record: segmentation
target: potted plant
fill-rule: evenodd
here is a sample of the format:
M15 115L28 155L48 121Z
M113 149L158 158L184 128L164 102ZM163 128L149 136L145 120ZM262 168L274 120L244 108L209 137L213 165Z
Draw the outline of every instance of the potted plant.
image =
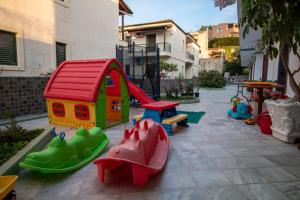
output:
M300 39L299 21L300 13L299 14L300 6L299 1L293 1L283 0L279 1L271 0L258 1L246 0L242 0L242 25L244 28L243 37L249 32L250 28L256 30L260 27L262 34L262 39L266 52L270 57L271 59L279 57L281 60L286 71L291 89L295 93L294 98L273 100L266 100L266 104L272 120L272 126L273 136L287 143L293 143L296 138L300 138L300 85L298 76L300 71L300 55L299 51ZM288 61L288 59L285 55L285 50L289 50L297 59L298 63L296 64Z

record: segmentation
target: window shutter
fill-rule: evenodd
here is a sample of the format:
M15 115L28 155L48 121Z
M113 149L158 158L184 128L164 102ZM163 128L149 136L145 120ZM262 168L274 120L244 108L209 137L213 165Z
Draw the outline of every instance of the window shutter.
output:
M0 65L9 65L16 66L17 64L17 53L16 38L16 34L14 33L9 32L0 30Z
M66 60L66 44L62 43L56 42L56 62L58 66L61 62L62 62Z

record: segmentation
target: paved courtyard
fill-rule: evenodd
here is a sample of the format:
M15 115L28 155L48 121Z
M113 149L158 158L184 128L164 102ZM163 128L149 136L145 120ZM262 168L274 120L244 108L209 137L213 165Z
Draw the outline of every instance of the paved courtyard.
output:
M118 199L168 200L184 199L243 200L273 200L300 199L300 152L295 145L289 145L281 142L270 136L262 135L256 126L249 126L240 121L229 119L225 114L230 105L230 97L236 93L236 87L230 86L223 90L200 90L201 102L197 104L181 105L178 110L197 111L207 112L198 124L190 124L190 127L177 129L172 137L168 160L165 169L157 175L151 177L148 185L142 189L133 187L130 176L110 176L104 185L98 181L96 167L91 164L73 173L58 175L47 175L27 170L22 171L16 188L18 199L56 199L80 199L87 200ZM123 129L131 124L125 124L106 130L111 142L108 149L119 141L123 134ZM34 121L42 126L48 122L45 118ZM142 109L131 109L131 114L142 112ZM29 127L31 122L23 122L22 125Z

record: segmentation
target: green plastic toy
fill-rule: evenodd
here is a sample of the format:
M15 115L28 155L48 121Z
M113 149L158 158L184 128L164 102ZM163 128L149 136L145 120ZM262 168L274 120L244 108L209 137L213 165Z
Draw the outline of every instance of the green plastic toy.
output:
M64 138L65 134L61 132L60 136L56 136L54 131L54 137L50 143L47 149L43 150L39 152L34 152L27 155L24 161L19 163L19 167L27 168L40 171L44 173L62 173L76 170L84 166L98 157L108 144L109 140L106 134L99 128L95 127L88 131L82 128L78 129L75 134L70 140L66 141Z

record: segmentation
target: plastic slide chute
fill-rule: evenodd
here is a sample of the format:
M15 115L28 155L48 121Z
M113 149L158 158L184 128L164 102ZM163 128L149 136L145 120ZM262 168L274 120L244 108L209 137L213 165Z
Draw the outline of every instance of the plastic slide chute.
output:
M155 100L154 100L147 95L144 91L135 84L128 80L127 81L128 85L130 94L136 98L141 104L145 104L153 102L155 102Z
M99 159L93 162L97 166L99 179L102 182L104 182L105 170L111 172L120 168L125 165L129 166L131 169L133 177L133 182L135 186L143 186L149 181L149 176L157 173L163 169L167 160L169 145L169 139L167 134L164 128L157 123L150 119L146 119L136 123L135 128L125 130L123 138L119 144L111 149L106 157Z
M24 161L19 163L19 167L27 168L40 171L46 173L62 173L76 170L84 166L99 156L99 155L105 148L109 142L109 140L105 133L99 128L95 127L88 131L82 128L78 129L73 137L69 140L64 140L64 133L62 133L58 136L54 133L51 134L56 137L54 137L47 148L39 152L34 152L27 155Z

